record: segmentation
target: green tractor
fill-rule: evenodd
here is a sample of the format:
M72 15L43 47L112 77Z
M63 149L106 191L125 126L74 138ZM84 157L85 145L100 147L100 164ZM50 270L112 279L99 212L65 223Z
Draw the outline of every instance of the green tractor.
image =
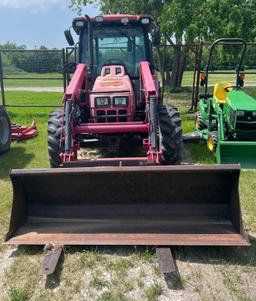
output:
M240 71L247 47L246 40L236 38L234 39L221 39L217 40L212 44L207 64L205 70L201 75L201 86L205 87L204 94L199 95L199 111L196 116L195 121L195 129L200 138L207 141L207 145L209 150L214 153L218 164L240 163L243 168L256 168L256 100L243 91L244 81L244 74ZM223 82L215 84L213 94L208 93L208 77L214 49L219 45L240 45L242 48L240 60L235 70L236 76L236 85L227 82Z

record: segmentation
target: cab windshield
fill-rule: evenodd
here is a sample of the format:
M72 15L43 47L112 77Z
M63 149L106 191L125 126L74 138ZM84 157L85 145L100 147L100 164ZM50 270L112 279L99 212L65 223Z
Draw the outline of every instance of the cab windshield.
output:
M110 64L121 64L125 65L127 73L132 77L137 77L139 74L139 63L144 60L146 60L145 41L145 35L142 27L133 27L124 26L120 27L105 27L93 28L93 39L94 61L95 74L98 76L103 65ZM87 64L89 60L88 53L88 35L86 29L81 38L81 62Z

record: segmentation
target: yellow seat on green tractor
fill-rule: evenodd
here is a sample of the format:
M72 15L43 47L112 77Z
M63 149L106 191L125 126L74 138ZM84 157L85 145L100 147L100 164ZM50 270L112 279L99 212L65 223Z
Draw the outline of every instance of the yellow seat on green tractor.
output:
M214 97L217 102L221 104L224 104L226 100L227 96L227 92L228 93L225 89L225 88L233 86L232 85L231 83L223 82L224 83L219 83L215 84L214 91Z

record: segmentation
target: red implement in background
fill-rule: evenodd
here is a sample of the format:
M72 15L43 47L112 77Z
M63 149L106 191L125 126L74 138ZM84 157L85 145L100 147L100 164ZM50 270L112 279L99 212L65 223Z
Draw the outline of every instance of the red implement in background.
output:
M34 120L33 121L30 127L23 126L14 124L12 125L11 126L11 136L12 140L20 141L30 139L38 135L38 132L36 124Z

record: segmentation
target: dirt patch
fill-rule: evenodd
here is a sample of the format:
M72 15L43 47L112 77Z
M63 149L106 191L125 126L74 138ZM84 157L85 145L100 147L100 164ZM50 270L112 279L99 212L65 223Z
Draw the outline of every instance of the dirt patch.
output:
M0 266L0 274L2 274L6 268L7 268L12 264L14 259L16 255L17 249L7 249L3 251L1 255Z
M6 86L5 91L16 91L33 92L59 92L63 93L63 87L7 87Z

